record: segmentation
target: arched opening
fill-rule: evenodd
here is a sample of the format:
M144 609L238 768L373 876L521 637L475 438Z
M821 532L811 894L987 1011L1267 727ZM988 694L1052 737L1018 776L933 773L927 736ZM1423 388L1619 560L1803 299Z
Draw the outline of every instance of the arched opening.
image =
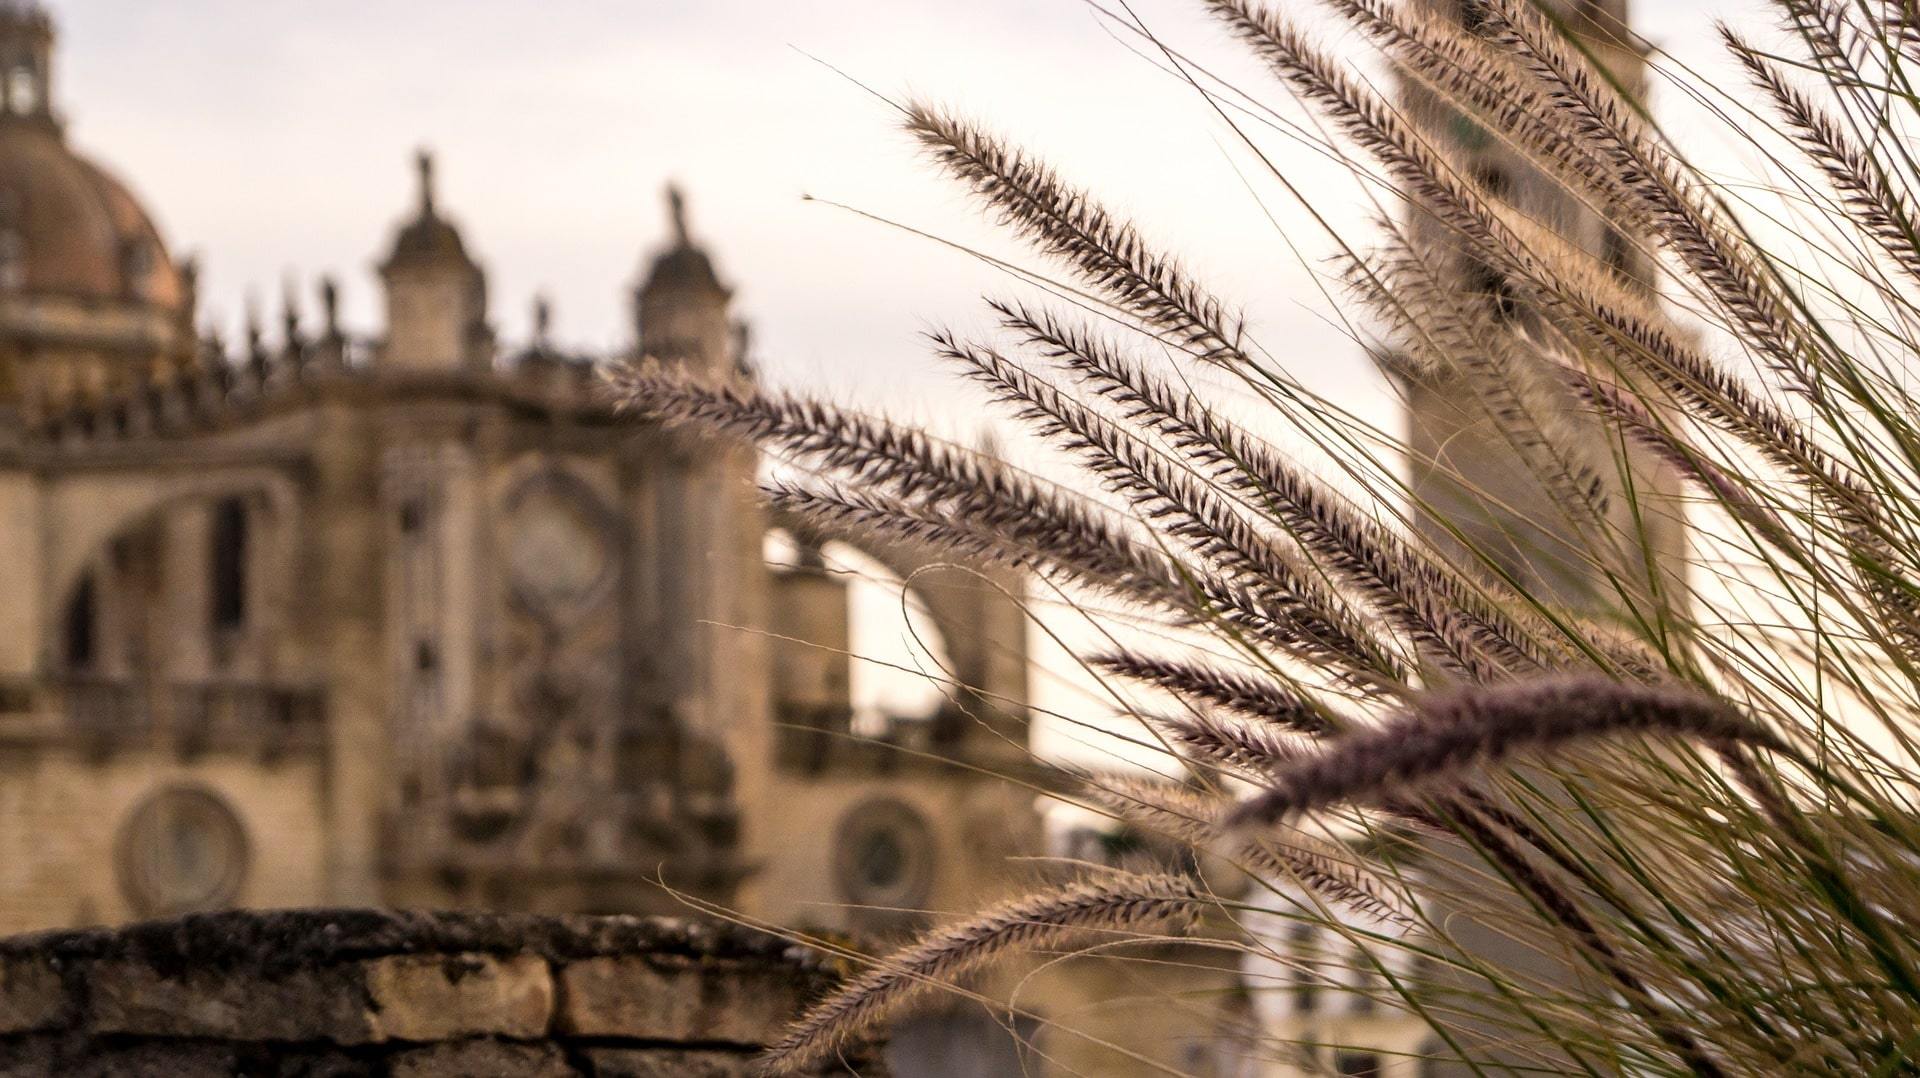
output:
M1479 33L1486 25L1488 13L1484 0L1459 0L1457 14L1461 27L1469 33Z
M1469 255L1464 273L1464 292L1482 298L1501 322L1512 322L1519 313L1518 302L1511 285L1504 273L1481 258Z
M1443 1039L1436 1035L1425 1040L1417 1050L1414 1072L1417 1078L1449 1078L1457 1072L1464 1073L1466 1069L1455 1062L1455 1055Z
M910 584L877 559L846 543L806 544L781 529L769 533L765 552L777 574L775 620L780 668L776 673L784 703L802 699L814 705L839 706L851 732L880 737L904 723L927 722L939 715L952 696L946 685L954 669L942 631Z
M932 720L952 697L945 684L955 671L943 634L912 586L874 558L845 543L829 543L825 552L828 563L849 574L848 596L851 651L855 659L850 675L855 731L881 732L894 722Z
M1322 981L1321 929L1309 921L1301 921L1289 926L1288 941L1293 962L1290 969L1291 979L1292 1012L1297 1015L1313 1015L1319 1010Z
M69 564L46 649L63 670L135 684L193 684L260 681L278 664L279 627L285 624L284 561L289 553L273 503L260 489L228 489L172 497L120 521Z
M1382 1074L1382 1056L1376 1052L1362 1050L1344 1049L1337 1052L1335 1058L1335 1073L1343 1078L1379 1078Z
M1496 163L1482 160L1474 163L1470 170L1474 179L1488 196L1496 199L1505 200L1510 197L1512 186L1511 175L1507 169Z
M289 531L271 496L261 486L233 484L167 498L118 520L60 573L68 582L47 630L46 654L64 678L61 700L69 722L97 737L100 750L150 737L177 738L180 745L242 744L279 751L289 744L309 744L324 716L324 700L316 692L285 679L291 664L286 570L290 562Z

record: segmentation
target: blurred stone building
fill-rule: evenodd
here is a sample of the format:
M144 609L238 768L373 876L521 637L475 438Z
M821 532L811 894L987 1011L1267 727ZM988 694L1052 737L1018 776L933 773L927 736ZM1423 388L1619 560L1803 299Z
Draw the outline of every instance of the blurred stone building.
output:
M889 937L925 924L933 911L969 912L1046 871L1037 790L1059 780L1029 757L1023 580L926 567L901 550L847 547L766 518L754 492L757 454L618 415L595 365L644 354L720 377L753 379L727 286L671 193L666 241L640 265L627 355L578 356L552 345L542 303L533 340L512 348L494 337L485 269L435 193L432 159L420 157L415 196L378 261L386 318L377 335L348 333L330 280L309 320L290 299L278 325L229 344L197 329L194 265L176 259L137 198L69 144L55 90L55 27L37 4L0 0L0 590L0 934L234 907L403 906L547 913L686 912L688 898L778 925ZM985 1078L1037 1063L1012 1038L1057 1017L1088 1035L1042 1043L1061 1073L1226 1073L1195 1056L1213 1032L1213 1004L1172 1012L1133 975L1085 967L1009 979L1023 1013L1010 1027L979 1005L914 1018L894 1031L893 1069L904 1078ZM854 722L847 556L908 583L955 685L935 714ZM1209 1001L1234 992L1232 962L1214 957L1196 975Z
M541 332L525 347L504 347L491 332L486 272L434 194L431 160L421 157L416 197L379 261L386 326L372 339L346 333L329 283L311 325L294 314L230 348L196 331L195 281L126 186L70 147L54 87L55 28L34 4L0 3L0 642L0 933L230 906L395 905L596 912L680 909L669 888L779 923L862 930L912 918L889 910L968 909L1003 877L1006 855L1038 848L1034 795L981 775L1025 766L1025 635L1016 580L914 578L957 680L980 689L935 715L856 740L850 732L847 588L803 535L789 567L769 567L750 450L691 439L615 413L587 357L559 353ZM670 233L634 287L632 352L750 380L727 289L673 196ZM869 552L904 577L918 567L893 551Z
M494 338L485 270L434 193L432 160L419 160L416 196L380 260L385 326L372 337L346 331L329 282L311 322L293 312L230 345L198 331L194 278L126 187L70 147L54 91L55 29L37 5L0 0L0 587L0 934L235 906L439 906L539 912L675 912L685 895L777 924L887 934L922 924L921 910L971 910L1021 879L1020 856L1044 853L1033 786L1051 782L1026 753L1027 662L1020 582L927 569L899 549L862 552L914 587L962 693L933 716L854 729L847 585L818 538L767 519L752 492L756 455L619 416L600 390L595 357L566 354L544 332L515 347ZM1297 1072L1420 1075L1421 1024L1323 984L1325 940L1303 939L1250 995L1228 960L1173 954L1129 972L1057 974L1022 983L1022 1033L1055 1016L1123 1049L1103 1057L1049 1044L1046 1058L1066 1072L1238 1074L1254 1068L1205 1054L1219 1027L1246 1016L1279 1040L1330 1038L1352 1046ZM1469 397L1441 381L1408 385L1419 495L1458 520L1500 495L1477 540L1553 590L1577 591L1541 503ZM724 283L673 195L666 240L638 274L630 350L723 377L754 378ZM984 1009L908 1024L894 1038L919 1074L1006 1074L1028 1065ZM1513 199L1639 275L1631 245L1496 145L1462 147ZM1624 0L1569 6L1575 20L1625 19ZM1641 80L1638 54L1606 52L1630 86ZM1497 302L1501 287L1468 265L1461 274ZM776 567L765 556L770 532L796 553ZM1464 18L1472 1L1432 0ZM1415 219L1418 242L1442 240Z
M1547 358L1517 350L1507 373L1510 399L1535 410L1528 422L1545 422L1570 465L1594 478L1593 519L1542 479L1550 470L1519 424L1508 422L1486 376L1455 370L1404 372L1414 525L1464 565L1483 566L1516 586L1570 607L1616 615L1628 606L1644 624L1656 624L1686 604L1687 527L1678 476L1643 447L1626 440L1559 390ZM1658 271L1645 238L1632 236L1510 144L1454 108L1414 77L1401 84L1400 102L1488 195L1595 257L1626 288L1652 292ZM1447 879L1427 911L1464 951L1524 982L1551 985L1587 975L1575 960L1516 939L1513 927L1536 914L1521 895L1480 887L1474 875L1479 856L1460 844L1441 843L1426 871ZM1632 32L1630 0L1541 0L1540 8L1562 26L1625 93L1643 99L1648 88L1647 43ZM1493 323L1523 335L1533 315L1500 270L1477 258L1426 206L1408 203L1405 230L1418 254L1457 278L1464 294L1484 302ZM1421 1021L1382 1025L1376 1008L1362 1008L1365 1047L1380 1059L1379 1075L1442 1078L1477 1073ZM1541 1047L1476 1014L1471 1003L1447 1008L1449 1034L1495 1069L1550 1066ZM1420 0L1436 16L1472 33L1483 31L1482 0ZM1486 991L1484 982L1456 974L1436 980L1469 991ZM1296 996L1293 1021L1311 1028L1320 1018ZM1544 394L1528 384L1554 386Z
M1555 378L1522 361L1506 370L1511 405L1486 389L1489 378L1453 371L1404 374L1415 524L1425 535L1468 565L1484 558L1499 575L1573 606L1614 601L1609 589L1675 594L1671 580L1649 579L1679 572L1685 546L1675 477L1639 445L1622 445L1588 414L1561 412L1542 419L1540 409L1563 398ZM1622 232L1591 204L1543 172L1517 148L1453 109L1417 79L1407 78L1400 94L1404 106L1491 196L1601 260L1624 284L1650 290L1655 271L1643 242ZM1543 0L1542 5L1630 95L1644 96L1647 80L1645 43L1631 33L1629 0ZM1405 232L1420 255L1458 280L1463 293L1483 297L1497 324L1524 327L1530 316L1500 271L1478 259L1431 210L1414 205L1405 212ZM1594 478L1605 513L1605 533L1540 478L1549 471L1524 431L1525 422L1547 422L1570 471L1584 469ZM1480 0L1422 0L1437 17L1475 31L1481 25ZM1535 409L1531 419L1517 424L1501 414L1508 406ZM1616 564L1594 565L1595 550L1612 550ZM1627 496L1623 475L1632 475L1638 496Z

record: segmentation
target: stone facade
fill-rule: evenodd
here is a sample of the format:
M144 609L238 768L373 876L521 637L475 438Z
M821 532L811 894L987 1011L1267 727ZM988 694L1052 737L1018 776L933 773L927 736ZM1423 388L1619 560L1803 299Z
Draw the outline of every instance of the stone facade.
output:
M619 356L563 355L546 337L509 349L490 330L486 271L434 193L432 159L419 158L418 198L379 262L387 325L369 337L342 328L331 282L311 325L290 306L276 334L256 326L234 347L195 331L193 280L127 189L68 147L53 91L53 25L31 3L0 5L1 174L0 366L0 772L0 933L167 915L214 907L343 904L644 913L679 908L683 894L784 923L859 929L861 897L888 890L914 908L966 908L992 892L1006 854L1037 852L1035 799L976 772L1024 766L1026 661L1018 581L916 580L962 677L985 690L926 720L854 743L846 656L777 637L845 647L848 591L812 554L828 537L798 535L800 563L776 570L762 554L771 529L751 488L761 462L748 448L684 436L617 414L594 366L643 354L723 379L752 379L728 292L673 192L670 235L633 290L633 344ZM920 567L897 550L876 553L903 577Z
M314 319L296 310L232 343L196 331L193 267L176 263L128 190L70 148L55 102L53 25L32 3L0 0L0 591L0 934L171 917L214 909L337 906L653 915L704 902L771 923L888 940L1036 881L1044 848L1036 791L1060 780L1028 756L1023 581L926 568L908 550L863 550L914 590L961 685L935 716L855 727L847 662L849 589L821 555L836 540L766 517L752 486L762 463L749 448L690 437L618 413L595 366L646 355L721 379L754 379L728 290L673 192L669 234L634 286L631 345L611 356L568 355L551 345L543 303L534 340L509 347L491 331L486 269L434 190L433 160L420 158L417 195L378 263L387 319L375 334L349 333L327 281ZM208 1074L298 1043L309 1074L376 1058L393 1073L737 1074L737 1051L789 1005L789 988L770 982L714 1011L701 967L453 944L252 979L101 960L80 974L14 959L0 984L0 1023L15 1055L137 1072L139 1059L205 1057ZM1047 1049L1067 1073L1157 1074L1187 1051L1182 1022L1097 972L1007 983L1038 1016L1092 1024L1125 1051L1060 1037ZM918 1078L986 1073L1016 1049L992 1016L978 1008L922 1021ZM166 933L146 930L52 938L56 954ZM763 550L782 531L799 556L774 567ZM690 1037L726 1048L710 1058L674 1045Z
M623 418L600 389L596 363L647 355L719 378L754 378L728 289L673 193L668 236L633 290L632 340L617 356L566 355L540 329L520 347L495 338L485 268L434 191L432 159L420 159L417 198L379 263L386 321L374 334L349 333L329 282L311 322L296 310L230 344L197 331L193 266L177 263L129 190L68 146L54 95L54 28L32 4L0 0L0 590L0 934L233 907L443 907L550 914L675 912L691 897L773 923L892 938L1036 880L1043 845L1034 789L1057 781L1026 754L1027 661L1020 581L927 570L903 550L864 551L915 587L963 692L932 718L856 733L849 690L847 587L819 555L831 539L764 516L751 488L761 463L752 452ZM0 946L0 1073L734 1075L815 980L785 958L654 922L268 914L205 916L117 933L85 931ZM904 1078L1012 1073L1244 1075L1259 1069L1233 1052L1233 1034L1330 1037L1353 1049L1303 1067L1413 1075L1425 1027L1396 1011L1332 1012L1258 1008L1221 952L1175 946L1120 962L1051 964L976 986L1024 1013L974 1007L916 1017L895 1031ZM1414 492L1452 522L1484 513L1475 538L1510 553L1513 574L1576 599L1589 583L1569 565L1544 500L1458 385L1409 382ZM1492 145L1465 149L1522 207L1637 274L1630 245ZM791 566L769 567L762 547L780 529L800 548ZM1641 57L1600 46L1626 84L1639 84ZM1681 541L1676 522L1653 522L1654 565ZM1625 18L1623 1L1568 6L1578 18ZM1446 257L1443 238L1415 216L1413 239ZM1039 1042L1023 1056L1002 1023Z
M390 1075L417 1078L654 1078L745 1078L756 1055L810 996L831 986L838 972L778 939L726 925L662 918L396 914L367 911L206 913L127 929L62 932L0 941L0 1075L169 1076L173 1078ZM856 1052L830 1073L885 1074L880 1063Z

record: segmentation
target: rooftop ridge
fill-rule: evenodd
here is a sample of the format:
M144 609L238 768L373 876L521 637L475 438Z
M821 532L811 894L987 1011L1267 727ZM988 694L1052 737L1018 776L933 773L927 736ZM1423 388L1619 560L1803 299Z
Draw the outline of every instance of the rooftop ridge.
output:
M307 388L346 381L402 380L415 376L382 370L371 360L374 342L330 335L312 342L293 337L272 348L261 345L239 355L229 355L217 340L206 340L194 365L152 374L140 382L93 399L44 408L25 425L30 440L76 445L172 438L214 428ZM604 395L597 369L601 358L547 350L521 352L509 363L485 372L430 376L434 379L513 389L542 404L579 411L614 413L616 404Z

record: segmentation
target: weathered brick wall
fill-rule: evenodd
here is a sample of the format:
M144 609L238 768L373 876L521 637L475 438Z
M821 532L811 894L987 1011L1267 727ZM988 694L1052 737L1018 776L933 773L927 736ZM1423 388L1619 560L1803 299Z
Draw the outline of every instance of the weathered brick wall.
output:
M114 929L51 933L0 940L0 1078L31 1075L336 1078L365 1074L410 1078L657 1078L731 1078L751 1074L754 1055L803 1002L831 984L833 971L777 939L723 924L659 918L437 914L349 910L218 913ZM857 1074L878 1075L878 1067L856 1059Z

